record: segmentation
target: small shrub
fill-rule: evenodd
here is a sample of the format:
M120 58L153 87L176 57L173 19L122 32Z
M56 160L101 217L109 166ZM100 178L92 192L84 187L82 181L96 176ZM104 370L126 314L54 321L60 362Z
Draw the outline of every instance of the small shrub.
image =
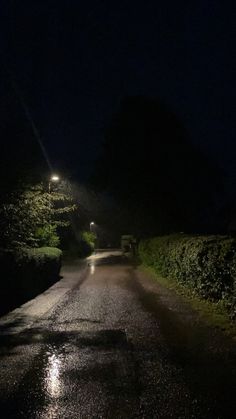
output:
M60 242L59 236L57 234L56 229L56 225L54 225L46 224L45 226L37 228L35 235L35 237L37 241L39 247L55 247L59 246Z
M88 231L84 231L83 233L82 231L81 237L84 242L88 244L87 245L92 249L90 250L94 250L95 246L96 239L96 235L92 232Z

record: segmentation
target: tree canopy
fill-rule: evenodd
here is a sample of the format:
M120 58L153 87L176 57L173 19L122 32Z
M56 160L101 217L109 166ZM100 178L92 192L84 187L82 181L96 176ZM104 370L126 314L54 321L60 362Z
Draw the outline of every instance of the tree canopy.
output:
M130 229L134 232L146 234L163 233L178 231L197 231L204 228L204 219L206 212L213 204L213 193L219 174L213 166L207 159L188 139L187 133L183 126L174 113L158 101L144 97L127 97L121 104L120 110L112 119L110 125L106 129L102 155L97 164L94 176L94 183L106 190L115 197L120 206L123 220L121 222L123 228Z
M70 223L68 215L72 213L76 207L70 194L66 191L59 190L49 193L43 184L25 185L10 194L7 201L0 205L0 218L1 238L0 243L1 247L12 248L12 247L27 246L35 247L42 246L55 246L59 244L59 239L57 235L57 227L67 227Z

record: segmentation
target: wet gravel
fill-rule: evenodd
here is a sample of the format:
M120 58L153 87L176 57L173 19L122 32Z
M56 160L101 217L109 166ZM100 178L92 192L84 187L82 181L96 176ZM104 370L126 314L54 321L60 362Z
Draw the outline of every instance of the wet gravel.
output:
M68 275L70 286L50 309L33 321L32 316L20 314L12 323L6 322L1 329L0 348L0 375L1 417L6 418L188 418L230 419L235 417L235 398L236 380L235 349L233 343L213 329L206 327L192 310L171 292L157 284L140 271L118 252L108 253L99 253L88 260L88 265L81 278L81 268L75 265L68 266L64 271L64 286ZM49 308L50 292L47 293L47 304ZM55 288L53 296L55 302Z

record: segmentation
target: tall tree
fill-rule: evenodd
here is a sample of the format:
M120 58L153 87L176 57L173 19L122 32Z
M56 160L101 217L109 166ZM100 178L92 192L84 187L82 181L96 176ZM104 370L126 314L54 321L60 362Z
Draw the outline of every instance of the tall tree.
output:
M53 246L59 244L59 239L57 236L57 229L70 226L70 219L69 215L74 212L76 208L71 194L61 188L50 193L48 191L42 183L35 185L24 185L23 187L16 189L8 195L8 200L0 205L0 226L1 232L0 247L11 248L22 246L36 247L44 245Z
M106 131L102 156L98 162L94 175L95 183L108 191L114 196L123 208L126 222L121 221L122 226L137 233L144 234L164 233L185 230L198 231L206 227L204 217L212 202L211 199L214 185L218 176L218 172L202 153L198 150L188 141L186 131L174 113L165 106L155 100L144 97L129 97L122 102L119 112L115 115Z

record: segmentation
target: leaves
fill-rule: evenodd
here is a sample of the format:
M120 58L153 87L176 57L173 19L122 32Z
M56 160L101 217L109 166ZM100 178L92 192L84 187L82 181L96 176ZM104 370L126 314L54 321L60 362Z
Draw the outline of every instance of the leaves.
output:
M59 192L54 192L50 193L46 192L42 183L35 185L25 185L20 189L16 190L9 195L7 201L0 206L0 226L2 234L1 239L2 246L7 248L23 246L31 246L50 245L50 243L60 243L55 230L57 226L66 227L70 224L69 216L76 208L72 200L72 196L67 193Z
M179 235L169 235L141 241L139 248L139 252L141 259L146 265L151 266L157 271L162 273L165 276L170 276L175 278L197 292L201 297L218 301L221 300L226 300L232 311L236 305L236 239L226 236L201 236Z
M88 244L91 248L92 249L94 249L96 240L96 234L92 232L87 231L83 231L85 232L82 232L81 236L83 241Z

